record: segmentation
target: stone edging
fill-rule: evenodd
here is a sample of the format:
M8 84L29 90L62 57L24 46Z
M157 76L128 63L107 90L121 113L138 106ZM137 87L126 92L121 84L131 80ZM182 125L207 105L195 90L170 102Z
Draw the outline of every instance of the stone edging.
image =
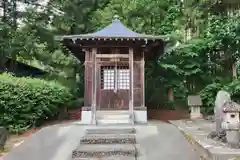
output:
M23 140L19 142L14 144L13 147L12 149L11 147L11 150L21 145L25 140ZM0 160L5 160L5 156L6 157L8 153L7 153L2 156L0 156Z
M212 158L211 154L208 149L205 148L200 144L193 138L182 130L180 130L181 132L185 137L193 146L195 150L198 154L200 156L201 160L211 160Z
M197 151L199 155L201 155L202 160L234 160L234 157L236 157L240 156L240 150L238 149L233 149L227 148L224 146L223 146L221 142L217 142L213 140L205 138L204 139L197 135L198 134L194 135L193 133L189 132L189 130L183 127L179 126L173 121L168 121L172 124L180 130L180 131L188 140L193 146L196 151ZM209 142L215 142L217 145L212 144ZM223 152L220 151L225 151Z
M185 131L184 130L184 129L176 125L171 121L168 122L170 123L179 129L180 131L184 136L193 146L196 152L200 155L201 159L202 160L211 160L212 158L211 154L208 149L207 149L198 142L197 142L195 138L190 135L192 134L190 134Z

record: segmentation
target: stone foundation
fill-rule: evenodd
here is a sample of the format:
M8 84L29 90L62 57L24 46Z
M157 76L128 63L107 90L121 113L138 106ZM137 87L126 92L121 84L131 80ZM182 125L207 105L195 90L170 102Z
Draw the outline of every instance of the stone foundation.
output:
M92 124L92 111L86 111L82 110L81 115L82 113L81 118L81 124Z
M146 124L147 122L147 112L146 107L134 107L134 117L135 123ZM82 110L81 115L82 113L81 118L81 124L93 124L92 121L92 112L90 107L83 107Z

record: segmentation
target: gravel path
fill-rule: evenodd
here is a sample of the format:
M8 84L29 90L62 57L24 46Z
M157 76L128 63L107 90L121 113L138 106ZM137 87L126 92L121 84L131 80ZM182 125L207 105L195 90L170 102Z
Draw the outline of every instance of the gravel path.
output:
M80 139L85 133L86 128L92 127L87 126L72 124L66 125L57 125L45 128L41 130L29 138L22 144L11 152L6 156L5 160L68 160L69 157L74 149L78 146ZM139 125L135 126L137 134L136 133L137 143L137 148L139 149L140 153L138 160L200 160L199 156L194 152L192 147L180 132L177 128L170 124L158 121L149 121L149 125Z

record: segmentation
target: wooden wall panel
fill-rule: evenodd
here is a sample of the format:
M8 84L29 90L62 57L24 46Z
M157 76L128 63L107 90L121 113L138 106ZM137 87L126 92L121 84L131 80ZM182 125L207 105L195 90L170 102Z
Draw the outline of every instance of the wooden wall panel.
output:
M136 107L140 107L142 102L142 95L141 88L135 88L134 91L134 106Z
M134 61L140 61L143 56L143 53L141 49L139 48L135 48L134 53Z
M113 90L105 90L101 89L98 96L98 110L128 110L129 100L129 94L128 90L118 90L117 94L116 92L115 94Z

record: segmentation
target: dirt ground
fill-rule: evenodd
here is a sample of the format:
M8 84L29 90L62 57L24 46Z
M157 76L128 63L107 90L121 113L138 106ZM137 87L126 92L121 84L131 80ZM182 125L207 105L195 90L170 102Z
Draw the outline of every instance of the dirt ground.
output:
M20 135L10 135L8 138L7 143L6 141L5 149L1 151L0 152L0 157L5 155L6 154L10 151L11 151L11 149L15 147L27 138L26 136Z

